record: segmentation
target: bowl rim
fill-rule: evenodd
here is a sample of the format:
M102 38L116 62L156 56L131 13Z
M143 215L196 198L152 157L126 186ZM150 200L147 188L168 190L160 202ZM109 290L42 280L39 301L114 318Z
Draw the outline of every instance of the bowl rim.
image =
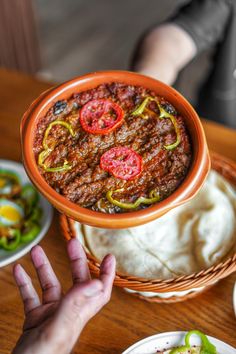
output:
M133 72L118 70L102 71L91 73L77 77L42 93L29 107L23 116L20 129L23 158L23 162L28 176L42 194L60 211L77 220L83 219L83 222L94 226L112 228L120 228L132 226L143 224L156 218L162 215L171 209L189 200L196 194L206 178L210 168L210 162L205 135L199 117L193 108L183 96L171 87L155 79ZM194 125L198 145L194 147L194 154L190 168L185 178L178 188L168 197L162 201L145 209L126 213L116 214L107 214L95 211L82 207L77 204L72 202L57 192L48 184L40 173L37 166L32 148L34 139L37 121L43 115L42 113L58 100L61 95L66 95L69 89L75 88L75 92L79 92L80 85L90 83L90 88L98 86L98 83L92 84L94 80L103 78L104 83L113 81L123 82L127 84L136 79L140 80L140 86L149 87L145 82L161 86L182 102L181 105L191 118ZM112 76L112 80L107 78Z

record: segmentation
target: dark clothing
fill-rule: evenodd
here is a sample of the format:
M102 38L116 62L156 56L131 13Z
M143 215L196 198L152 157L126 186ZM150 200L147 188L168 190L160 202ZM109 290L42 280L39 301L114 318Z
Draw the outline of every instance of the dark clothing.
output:
M195 43L197 48L198 53L215 45L219 41L224 40L224 30L229 18L231 10L231 6L228 1L222 0L192 0L186 5L178 10L178 12L175 16L171 18L171 22L175 23L182 27L191 36Z
M206 49L215 48L215 53L212 59L212 68L208 76L199 91L199 96L196 110L201 117L214 120L220 123L236 128L236 0L191 0L187 5L180 7L175 15L165 21L175 23L184 29L192 38L196 45L198 55ZM131 68L134 68L136 60L140 55L140 51L142 43L146 36L156 25L148 29L141 37L134 52L131 63Z
M180 9L177 15L170 20L177 24L190 34L196 45L198 53L204 50L212 47L216 47L216 51L214 56L212 69L207 79L200 90L197 110L200 116L215 120L219 122L230 126L236 128L236 0L194 0Z

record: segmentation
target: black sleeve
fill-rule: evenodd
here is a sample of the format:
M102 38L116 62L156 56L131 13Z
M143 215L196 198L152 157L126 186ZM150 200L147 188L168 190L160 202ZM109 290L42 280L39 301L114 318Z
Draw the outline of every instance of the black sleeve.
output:
M191 36L195 43L197 48L198 53L202 51L215 45L219 41L223 38L224 30L231 11L231 0L193 0L183 7L179 9L178 13L170 19L170 22L175 23L184 29Z

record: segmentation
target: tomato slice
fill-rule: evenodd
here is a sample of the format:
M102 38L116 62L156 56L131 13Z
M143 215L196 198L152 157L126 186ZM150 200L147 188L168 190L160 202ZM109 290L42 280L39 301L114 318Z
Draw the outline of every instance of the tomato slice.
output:
M104 153L101 157L100 162L100 167L104 170L109 172L115 177L119 178L123 180L130 180L134 178L141 173L142 169L142 157L137 153L133 150L127 147L120 146L112 148Z
M89 133L96 134L107 134L112 131L116 128L121 125L124 116L124 112L120 106L114 102L107 99L96 99L90 101L82 107L80 114L80 122L84 130Z

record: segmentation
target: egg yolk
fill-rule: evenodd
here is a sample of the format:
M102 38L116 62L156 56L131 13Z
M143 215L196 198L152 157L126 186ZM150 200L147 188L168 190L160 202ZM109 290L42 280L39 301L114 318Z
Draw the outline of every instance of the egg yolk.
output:
M13 222L17 222L21 220L21 216L18 210L13 207L9 205L4 205L0 207L0 216L1 216L8 220Z

